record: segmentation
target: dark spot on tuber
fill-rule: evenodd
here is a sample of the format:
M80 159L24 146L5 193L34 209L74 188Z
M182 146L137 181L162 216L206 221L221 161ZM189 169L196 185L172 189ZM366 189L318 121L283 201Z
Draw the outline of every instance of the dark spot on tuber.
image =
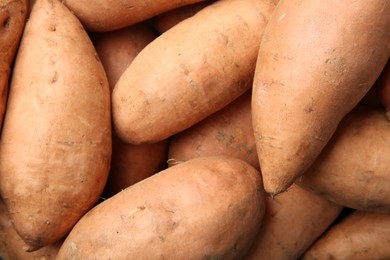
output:
M3 22L3 28L7 28L5 29L9 28L10 24L11 17L8 16Z

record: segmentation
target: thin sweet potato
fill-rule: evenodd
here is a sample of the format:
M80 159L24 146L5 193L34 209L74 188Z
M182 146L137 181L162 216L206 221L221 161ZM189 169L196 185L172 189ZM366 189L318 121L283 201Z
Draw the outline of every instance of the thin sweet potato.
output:
M390 54L390 5L387 1L377 0L369 2L365 0L323 1L282 0L278 5L264 32L258 56L253 88L252 115L258 153L266 191L272 195L285 191L294 181L306 171L330 139L341 119L354 108L372 86L382 70Z
M359 106L357 107L342 120L337 130L329 142L315 161L308 170L296 183L303 187L324 197L338 204L351 208L369 211L385 212L390 213L390 159L390 122L386 120L383 114L383 109Z
M111 128L109 87L104 69L88 36L77 18L58 0L37 0L25 28L15 62L0 146L0 191L16 230L27 245L27 250L36 250L44 246L55 242L65 236L82 215L97 202L106 182L111 156Z
M203 120L197 124L173 136L170 140L168 155L168 166L191 159L204 156L221 155L231 156L245 161L258 170L260 170L253 133L251 117L251 91L249 90L236 100L223 109Z
M167 138L193 125L219 110L237 98L250 88L252 80L262 32L275 6L274 2L251 0L247 1L235 0L222 0L209 5L191 17L173 27L148 45L140 52L120 78L113 90L112 105L114 126L117 134L124 141L135 144L156 142Z
M141 260L156 259L240 259L250 246L263 218L265 193L262 187L261 176L258 171L243 161L230 157L215 156L198 158L182 163L162 171L126 189L101 203L89 212L77 223L64 242L57 257L58 260L67 259L137 259Z
M0 128L1 128L4 116L6 106L9 83L9 79L14 60L20 41L27 17L28 9L28 0L1 0L0 3Z
M111 1L112 0L97 0L93 1L93 5L89 0L62 0L63 3L71 9L74 14L78 17L88 31L111 31L123 28L146 20L166 11L205 0L155 0L151 1L137 0Z
M379 260L390 259L390 215L386 214L364 212L356 210L346 217L340 222L333 226L314 243L305 253L301 259L304 260L321 260L344 259L364 259Z
M293 184L290 189L284 193L274 198L266 197L266 209L262 224L254 242L248 253L242 260L274 259L283 260L298 259L311 245L335 220L339 215L343 207L340 206L310 192L304 190L297 185Z

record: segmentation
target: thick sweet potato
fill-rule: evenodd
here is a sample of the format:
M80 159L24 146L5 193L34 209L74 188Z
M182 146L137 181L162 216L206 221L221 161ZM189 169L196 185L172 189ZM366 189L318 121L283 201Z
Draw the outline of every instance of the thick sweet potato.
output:
M273 2L252 0L247 1L235 0L221 0L206 7L193 16L178 24L160 36L141 51L120 78L113 91L112 106L115 131L119 137L127 142L136 144L157 142L186 129L227 105L241 95L250 88L253 77L256 59L262 32L275 6Z
M342 207L310 192L304 190L297 185L293 184L290 189L281 195L274 198L266 197L266 208L264 218L261 227L251 248L246 256L242 260L276 259L283 260L298 259L310 246L335 220L340 214Z
M382 109L377 109L359 106L346 116L341 122L337 130L327 145L313 164L308 170L296 183L307 189L316 193L338 204L351 208L363 210L385 212L390 213L390 159L390 122L385 119Z
M56 0L37 0L26 25L15 63L0 146L0 192L5 202L16 230L28 246L27 250L34 250L57 241L67 234L80 217L97 202L106 182L111 156L111 136L110 99L108 83L103 67L87 34L78 20L66 7Z
M260 170L253 133L251 119L251 92L250 90L223 109L203 120L197 124L173 136L170 140L168 155L168 164L172 165L195 158L204 156L223 155L231 156L245 161L258 170Z
M344 259L370 259L375 260L390 259L390 215L386 214L363 212L365 211L356 211L348 215L339 223L333 226L314 243L305 253L301 259L304 260L321 260Z
M317 0L313 1L291 0L283 0L278 5L264 32L258 56L253 88L252 115L258 153L266 191L273 195L284 191L309 168L331 137L341 119L354 108L372 86L383 68L390 54L390 3L380 0L369 1L365 0L327 1Z
M11 72L11 70L25 24L28 13L28 0L1 0L0 3L0 128L1 128L4 116L6 106L9 83L9 79Z
M152 1L136 0L113 1L109 0L95 0L93 3L87 0L62 0L63 3L70 8L88 30L93 31L111 31L129 26L146 20L164 12L173 9L205 0L154 0Z
M25 244L18 234L16 232L12 224L8 214L7 210L3 201L0 201L0 259L5 260L54 260L57 254L62 243L62 241L59 241L52 245L46 246L36 251L32 252L26 252L24 248Z
M249 247L260 225L264 212L264 193L259 172L244 161L230 157L202 157L185 162L160 172L130 187L99 204L82 218L75 226L64 242L56 259L132 259L144 260L152 259L240 259Z

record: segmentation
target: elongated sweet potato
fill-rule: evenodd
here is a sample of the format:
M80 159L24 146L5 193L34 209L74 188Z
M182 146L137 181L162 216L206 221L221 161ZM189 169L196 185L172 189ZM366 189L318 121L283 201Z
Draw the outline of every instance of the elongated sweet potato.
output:
M187 5L177 8L170 10L159 15L154 17L153 18L151 22L158 32L163 33L174 26L175 25L184 20L192 16L205 7L215 1L210 0L208 1L200 2L189 5Z
M75 15L79 18L87 30L94 31L111 31L129 26L146 20L166 11L205 0L155 0L151 1L137 0L111 1L112 0L95 0L92 5L91 2L87 0L63 0L62 2L72 10Z
M260 225L264 212L264 193L259 172L244 161L230 157L215 157L197 158L177 165L160 172L130 187L99 204L82 218L75 226L64 242L56 259L137 259L141 260L154 259L240 259L249 247Z
M0 259L5 260L54 260L57 254L62 243L62 241L59 241L52 245L46 246L36 251L32 252L26 252L24 249L25 244L18 234L16 232L12 224L4 202L0 200Z
M245 161L258 170L260 170L253 133L251 119L251 92L250 90L220 111L212 115L193 126L173 136L170 140L168 155L168 164L174 164L195 158L204 156L221 155L231 156Z
M27 0L2 0L0 3L0 128L1 128L4 116L6 106L9 83L9 79L11 72L11 70L25 24L28 11L28 4Z
M335 220L340 214L342 207L310 192L304 190L297 185L293 184L289 190L279 196L274 198L266 197L266 208L264 218L261 227L251 248L248 253L242 260L276 259L283 260L298 259L311 245Z
M329 1L282 0L278 5L264 32L258 56L253 88L252 115L258 153L266 191L273 195L283 192L300 176L305 172L319 154L331 137L341 119L354 108L375 82L384 66L390 54L390 26L390 4L386 1L377 0L369 2L365 0Z
M374 259L378 260L383 259L390 259L390 214L371 213L357 210L344 218L341 222L333 226L310 247L301 259L304 260L320 260L343 259Z
M141 51L123 74L114 88L112 100L113 117L115 130L119 137L128 143L150 143L160 141L186 129L226 106L250 88L252 80L262 32L275 6L273 2L252 0L247 1L235 0L228 1L222 0L214 3L206 7L193 16L175 26L160 36Z
M56 0L37 0L34 6L24 32L15 63L0 146L0 192L5 202L16 230L27 245L27 250L34 250L57 241L68 233L81 216L97 202L106 182L111 156L111 136L110 99L108 83L103 67L87 34L78 20L66 7Z
M167 140L151 144L132 145L122 141L113 133L112 157L110 171L105 189L102 196L106 198L111 196L131 185L161 170L165 164L168 142ZM92 33L92 40L105 69L111 90L119 78L133 60L144 47L157 37L156 31L150 26L144 23L140 23L126 28L110 32Z
M359 106L347 115L341 122L337 130L327 145L313 164L308 170L296 183L309 190L319 194L332 201L338 204L351 208L369 211L385 212L390 213L390 174L389 170L390 166L390 124L383 115L383 110Z

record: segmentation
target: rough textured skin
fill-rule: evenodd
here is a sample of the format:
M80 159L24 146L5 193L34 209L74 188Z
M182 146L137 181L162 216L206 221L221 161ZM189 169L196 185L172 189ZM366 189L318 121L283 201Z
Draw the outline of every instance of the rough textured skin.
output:
M258 170L260 170L253 133L251 117L251 92L250 90L220 111L208 117L192 127L177 134L170 139L168 155L168 164L171 165L191 159L203 156L220 155L225 155L234 157L245 161Z
M59 240L66 234L83 214L95 205L104 187L108 173L111 155L111 131L109 87L103 67L88 36L75 16L57 0L37 0L27 23L16 59L0 146L0 191L9 211L16 231L29 246L28 250L34 250Z
M192 16L202 9L208 5L216 1L214 1L208 0L210 1L206 1L183 6L163 13L153 18L151 21L154 27L158 32L163 33L174 26L175 25L184 20Z
M258 57L253 87L252 116L259 158L266 192L275 195L285 190L300 176L305 172L329 140L341 119L357 104L368 91L378 77L390 54L390 2L381 0L367 1L368 0L324 1L283 0L279 4L269 22L263 35Z
M299 259L303 252L308 249L313 242L329 227L340 214L342 207L310 192L304 190L297 185L293 184L286 192L274 198L267 197L266 202L266 209L262 224L254 242L248 253L243 259L244 260L274 259L283 260Z
M386 112L386 116L388 120L389 122L390 120L390 61L388 61L378 80L378 87L377 92L381 103L385 108Z
M32 252L26 252L24 242L16 232L12 224L8 214L7 210L3 201L1 201L0 204L0 259L5 260L54 260L57 254L62 243L62 240L54 244L46 246L36 251Z
M355 211L346 217L339 223L333 226L308 249L301 259L304 260L321 260L344 259L364 259L381 260L390 259L390 215L386 214L363 212L365 211Z
M90 0L63 0L63 3L71 9L74 14L78 17L88 31L110 31L126 27L146 20L164 12L173 9L183 6L199 2L205 0L146 0L124 0L120 1L104 0L94 0L92 6Z
M244 1L238 0L221 0L206 7L193 16L178 24L163 34L143 49L120 78L113 91L112 104L114 124L115 130L119 137L129 143L150 143L162 140L188 128L215 112L221 109L249 89L248 81L252 81L261 35L270 15L273 11L275 4L267 1L263 2L255 0Z
M113 148L110 172L105 189L102 196L107 198L113 195L131 185L144 179L161 170L166 160L167 153L168 141L166 140L152 144L133 145L121 141L113 132ZM109 32L92 33L92 40L105 69L111 91L119 78L133 60L143 48L157 37L156 31L150 26L144 23Z
M27 16L27 9L28 7L27 0L0 0L0 71L0 128L1 128L4 116L6 106L9 82L11 70L25 24Z
M83 217L76 225L63 244L56 259L137 259L141 260L154 259L240 259L250 245L260 225L264 211L264 192L259 172L243 161L230 157L204 157L194 159L164 170L128 188L98 205Z
M334 135L322 152L310 168L296 183L307 189L317 193L322 196L338 204L351 208L369 211L385 212L390 213L390 159L390 122L385 119L382 109L378 109L362 107L357 107L343 119Z

